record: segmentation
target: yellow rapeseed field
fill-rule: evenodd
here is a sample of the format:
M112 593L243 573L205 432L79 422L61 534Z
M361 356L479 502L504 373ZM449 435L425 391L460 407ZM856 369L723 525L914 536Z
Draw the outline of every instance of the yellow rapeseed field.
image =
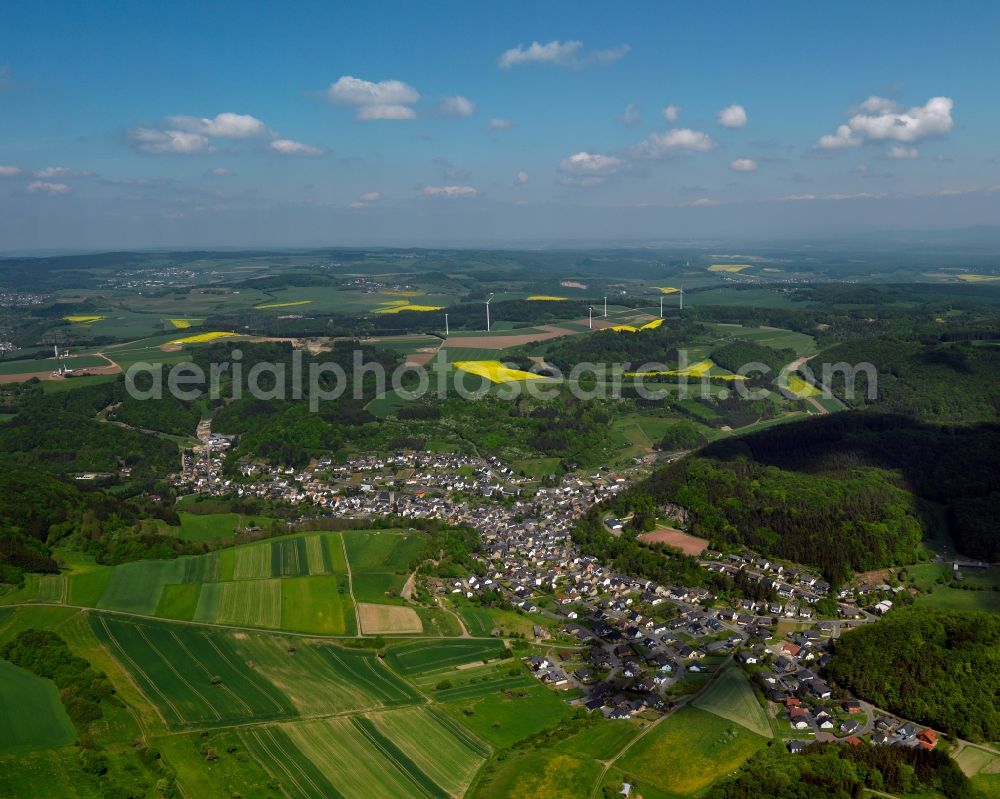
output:
M425 292L417 290L397 290L387 289L385 290L380 290L378 293L385 296L412 297L424 296Z
M526 298L527 301L551 301L556 302L561 301L565 301L569 298L560 296L538 295L533 295Z
M968 273L964 274L959 274L958 277L963 280L969 282L991 282L1000 281L1000 275L993 275L971 274Z
M650 330L658 328L663 324L664 320L662 319L655 319L641 326L640 330Z
M792 374L787 377L786 389L797 398L802 399L817 396L821 393L816 387L806 381L799 374Z
M481 360L479 361L456 361L452 364L460 370L486 378L495 383L502 383L515 381L539 379L543 376L526 371L508 368L497 360Z
M653 286L652 288L658 289L661 293L666 294L670 294L679 292L679 288L671 287Z
M95 315L71 315L63 317L64 320L73 323L89 323L105 319L105 316Z
M186 329L191 327L191 321L184 319L173 319L169 320L175 329Z
M713 272L737 273L752 267L750 264L713 264L708 267L708 271Z
M203 343L213 341L222 338L237 336L236 332L216 331L212 331L193 335L167 342L171 344Z
M385 314L393 314L405 311L422 312L438 311L443 309L441 306L432 306L412 304L405 301L396 301L391 303L383 303L381 307L374 309L374 313Z
M621 324L611 327L610 329L615 332L638 332L638 328L634 326L626 324Z
M637 372L626 372L623 376L630 377L673 376L693 377L700 378L708 374L715 365L711 359L704 359L679 370L668 370ZM725 375L712 375L713 378L725 380L744 380L748 378L733 374Z
M268 309L298 306L312 303L312 300L302 300L298 301L292 301L276 303L263 304L255 306L255 309Z

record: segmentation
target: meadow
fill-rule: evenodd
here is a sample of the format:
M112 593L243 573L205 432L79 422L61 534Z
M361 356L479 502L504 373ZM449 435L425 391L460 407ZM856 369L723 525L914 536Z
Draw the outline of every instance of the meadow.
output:
M473 697L468 696L445 703L444 708L456 719L485 741L498 748L508 747L570 716L573 711L557 693L533 680L528 686L508 688L496 688L491 685L489 691Z
M433 714L422 708L367 717L361 716L321 719L296 723L246 729L240 734L248 748L279 780L287 793L295 799L326 799L331 796L346 799L396 799L400 797L439 799L461 795L482 760L482 755L468 744L468 740L437 720Z
M515 750L502 761L491 763L491 770L476 783L469 799L520 799L527 796L536 799L579 799L590 796L591 789L600 776L602 768L596 760L582 757L573 752L542 749L537 751L527 750Z
M387 662L396 671L406 676L456 667L463 664L498 658L503 654L505 647L500 640L457 639L445 641L413 641L391 646L385 656Z
M693 796L720 778L734 771L767 742L765 738L750 732L739 725L695 707L685 707L665 719L627 751L610 772L612 784L631 774L640 785L652 786L672 796Z
M0 660L0 753L66 745L76 740L76 732L63 706L55 683L18 667L4 660Z
M714 680L707 690L698 695L692 702L694 706L736 723L761 736L770 737L771 729L767 715L757 698L747 678L739 668L731 666L724 669Z

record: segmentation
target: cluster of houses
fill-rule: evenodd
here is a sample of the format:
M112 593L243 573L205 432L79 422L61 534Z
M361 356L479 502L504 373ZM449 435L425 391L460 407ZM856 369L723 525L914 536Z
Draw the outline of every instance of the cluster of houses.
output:
M754 583L759 583L767 590L774 593L781 601L766 610L774 615L798 616L805 619L813 618L812 605L829 594L831 587L829 583L798 567L788 566L782 563L746 554L730 554L726 555L708 550L703 555L702 567L712 572L727 574L734 577L741 573Z
M807 570L748 554L702 553L703 568L764 585L772 600L745 599L732 608L705 608L713 596L705 589L660 584L623 575L578 552L570 537L575 521L593 505L614 496L646 469L642 463L616 473L604 469L587 476L566 475L558 485L540 487L493 457L414 451L358 456L340 465L325 457L300 470L254 463L243 464L241 479L231 484L221 478L221 457L232 441L203 430L201 451L187 453L178 483L194 491L282 499L315 507L318 514L359 518L384 515L434 519L474 527L482 539L480 574L447 581L441 589L471 598L497 592L511 605L527 613L547 614L562 623L562 633L589 647L586 664L571 670L540 655L529 662L539 680L554 687L584 687L583 704L612 718L627 718L648 709L665 710L670 706L663 693L674 683L706 669L705 657L736 655L737 660L760 671L758 678L767 698L783 707L793 730L847 734L867 732L851 718L839 723L831 687L819 676L827 658L823 635L832 632L831 621L795 634L767 649L777 618L810 621L815 615L815 603L829 594L831 586ZM872 734L886 736L881 742L928 745L927 734L904 725ZM861 616L842 593L841 615Z

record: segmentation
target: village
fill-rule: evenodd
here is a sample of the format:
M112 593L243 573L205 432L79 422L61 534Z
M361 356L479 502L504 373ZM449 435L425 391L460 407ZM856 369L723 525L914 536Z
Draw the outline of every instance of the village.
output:
M865 738L876 744L934 748L937 733L891 716L833 689L822 677L832 639L854 626L873 622L892 607L897 585L860 583L831 593L831 585L801 565L768 559L748 551L724 553L705 548L697 558L700 568L758 587L768 598L716 597L707 588L662 585L615 572L576 548L570 535L578 517L648 473L652 462L645 458L617 471L603 468L586 475L568 474L556 485L540 485L494 457L423 451L357 455L340 464L325 456L300 469L256 463L241 463L237 480L224 475L222 466L234 439L200 428L201 447L184 453L182 471L175 481L178 492L260 498L310 506L299 522L326 516L354 519L389 517L433 519L474 528L480 535L482 572L438 583L438 591L472 603L486 599L537 617L534 633L539 652L524 659L541 683L566 693L570 702L611 719L654 718L687 704L733 661L749 675L766 699L768 715L790 752L797 753L812 741L839 741L856 746ZM620 534L623 522L609 515L603 522L611 534ZM816 604L836 607L836 615L823 617Z

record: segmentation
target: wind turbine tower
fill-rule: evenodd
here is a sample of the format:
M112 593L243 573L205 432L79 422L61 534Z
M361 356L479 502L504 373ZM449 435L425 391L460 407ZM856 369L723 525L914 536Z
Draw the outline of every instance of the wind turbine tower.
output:
M607 298L605 295L604 300L604 316L606 319L608 315L607 308Z
M491 294L488 298L485 303L486 307L486 332L490 332L490 320L489 305L495 294Z
M592 328L593 309L591 305L588 309L589 311L589 328L592 329Z
M445 319L446 333L446 337L450 336L449 328L448 313L444 314Z
M679 294L679 310L683 310L683 295L684 297L683 287L680 287Z

